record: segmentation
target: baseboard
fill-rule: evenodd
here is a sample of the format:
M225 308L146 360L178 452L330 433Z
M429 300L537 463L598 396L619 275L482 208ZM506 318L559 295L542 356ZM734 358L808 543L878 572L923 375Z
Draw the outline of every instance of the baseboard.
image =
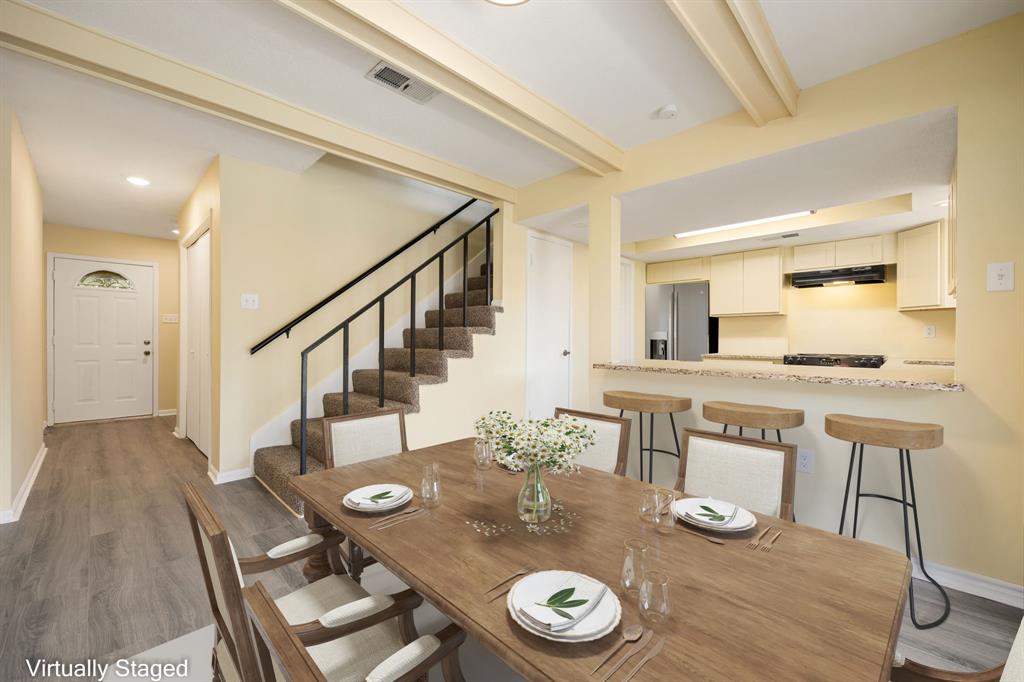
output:
M185 439L187 438L186 434L180 431L177 425L173 428L172 433L177 439Z
M173 416L177 416L177 409L162 409L158 411L158 417Z
M1019 585L953 568L940 565L929 562L924 562L930 575L943 586L994 601L1012 606L1019 609L1024 609L1024 586ZM925 576L921 572L917 560L913 561L913 578L925 580Z
M211 464L208 470L208 476L215 485L223 484L250 478L254 475L251 468L243 468L221 472L216 470Z
M30 494L35 481L47 453L47 448L45 442L40 448L21 486L11 509L0 510L0 524L16 522L19 518Z

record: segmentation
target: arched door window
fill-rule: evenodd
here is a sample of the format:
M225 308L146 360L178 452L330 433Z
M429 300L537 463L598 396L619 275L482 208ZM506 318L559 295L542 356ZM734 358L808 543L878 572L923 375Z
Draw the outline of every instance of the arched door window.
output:
M121 274L107 270L97 270L84 275L79 281L77 285L79 287L130 290L135 288L131 280Z

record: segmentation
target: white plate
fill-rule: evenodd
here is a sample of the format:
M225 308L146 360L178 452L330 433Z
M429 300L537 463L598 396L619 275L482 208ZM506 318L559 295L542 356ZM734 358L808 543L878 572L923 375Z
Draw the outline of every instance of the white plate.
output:
M544 571L525 576L514 584L507 595L507 608L514 621L530 633L552 641L567 642L583 642L597 640L613 631L621 620L621 605L618 598L609 586L594 610L572 628L556 633L538 628L527 622L518 615L518 608L527 605L524 601L523 596L532 584L538 581L564 582L571 572L565 571Z
M749 511L740 507L735 518L727 525L704 524L686 517L687 512L694 515L702 511L699 506L703 504L716 508L732 503L727 503L709 498L685 498L674 501L672 505L672 513L681 521L710 531L725 533L736 533L746 531L756 527L757 523L756 517Z
M401 484L392 483L390 484L376 484L356 489L348 493L342 500L344 506L353 510L369 513L377 513L392 510L406 503L411 499L413 494L411 489ZM395 495L392 499L384 501L377 505L363 501L374 495L389 490L393 491ZM355 504L354 500L360 500L359 504Z

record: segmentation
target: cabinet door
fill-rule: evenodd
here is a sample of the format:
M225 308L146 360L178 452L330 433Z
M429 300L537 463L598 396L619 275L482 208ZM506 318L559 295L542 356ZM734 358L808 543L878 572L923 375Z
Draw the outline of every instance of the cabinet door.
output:
M768 314L781 312L782 267L781 262L781 252L779 248L743 252L743 286L742 305L744 314Z
M934 223L898 233L897 285L897 301L899 309L938 307L942 304L941 289L942 281L940 224Z
M835 267L845 267L874 264L880 264L883 260L882 236L867 237L840 241L835 243Z
M675 261L674 275L676 281L684 282L689 281L698 281L708 279L705 271L703 258L694 258L690 259Z
M709 278L709 308L711 316L739 314L743 313L744 271L744 258L742 253L735 253L710 257Z
M835 242L824 243L796 246L793 250L793 271L809 271L833 268L836 264L836 257Z
M646 268L646 280L648 284L674 282L674 261L669 262L653 263L649 263Z

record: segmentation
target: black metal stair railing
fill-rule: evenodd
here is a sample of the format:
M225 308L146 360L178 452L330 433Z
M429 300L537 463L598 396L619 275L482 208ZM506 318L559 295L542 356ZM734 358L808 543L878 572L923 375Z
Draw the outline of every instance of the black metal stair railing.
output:
M385 299L406 283L410 283L410 300L409 315L410 351L409 376L416 377L417 328L416 323L416 276L436 261L438 266L438 280L439 312L437 349L444 351L445 308L444 303L444 258L447 253L461 243L462 247L462 326L468 328L468 308L469 290L468 286L469 238L479 228L484 227L485 279L485 304L490 305L492 301L491 269L492 265L492 219L500 210L494 209L486 216L454 239L398 281L309 345L301 353L300 440L300 474L305 474L307 469L308 381L308 361L310 353L340 332L343 336L342 351L343 358L342 413L349 414L350 324L363 314L377 306L379 317L378 340L378 406L383 407L385 403L385 361Z

